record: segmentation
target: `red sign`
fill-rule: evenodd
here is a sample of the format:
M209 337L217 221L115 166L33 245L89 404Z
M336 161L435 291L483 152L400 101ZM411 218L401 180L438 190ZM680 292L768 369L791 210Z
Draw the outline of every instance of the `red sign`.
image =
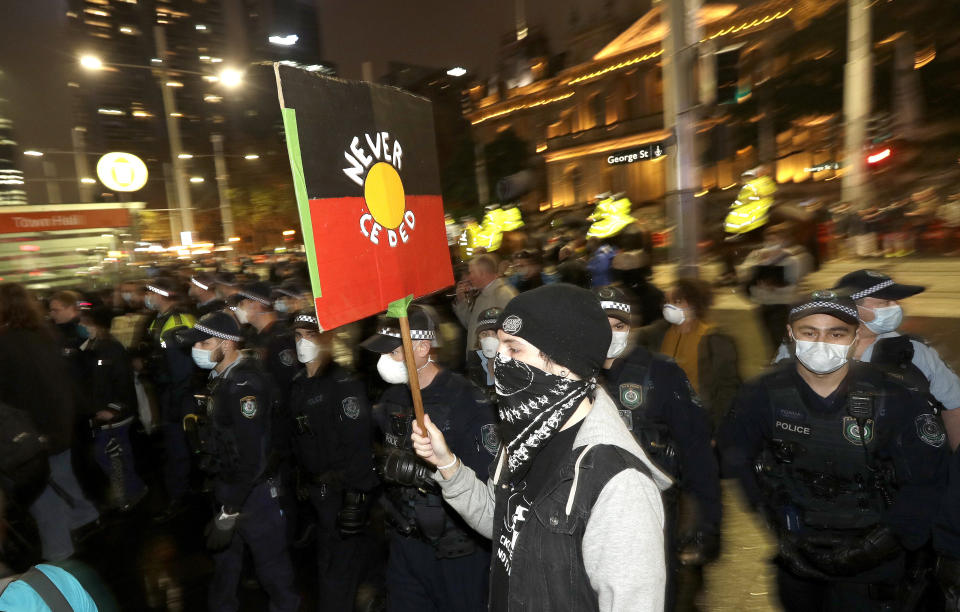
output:
M130 215L129 210L124 208L83 210L78 208L73 210L36 212L23 212L11 213L0 211L0 234L89 229L100 228L128 227L130 223Z

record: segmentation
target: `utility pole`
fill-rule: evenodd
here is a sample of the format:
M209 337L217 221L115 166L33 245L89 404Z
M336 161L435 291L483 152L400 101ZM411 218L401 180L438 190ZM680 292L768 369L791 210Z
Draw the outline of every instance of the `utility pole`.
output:
M872 50L869 0L849 0L848 15L847 62L845 66L844 105L845 134L844 141L845 152L844 161L845 170L842 179L842 199L855 209L862 208L868 204L869 196L863 145L865 141L867 122L871 111L872 79Z
M171 72L166 68L171 60L167 50L164 29L160 26L154 26L154 34L157 57L162 61L165 70L159 71L161 76L159 82L167 128L173 175L180 214L180 223L182 231L194 232L194 223L191 198L184 167L184 161L180 156L182 148L178 117L176 115L176 107L171 88L167 86L167 82L173 78ZM177 243L180 239L179 235L175 235L171 239Z
M162 163L164 177L165 191L167 198L167 211L170 229L171 240L171 244L179 244L181 227L180 224L180 218L173 212L177 209L175 198L175 189L172 168L170 163Z
M221 134L211 134L211 142L213 147L215 167L223 235L223 244L229 244L229 238L234 235L234 224L231 204L229 198L228 174L223 151L223 138Z
M700 184L699 171L695 157L696 108L694 104L693 85L699 38L695 21L701 0L660 0L663 7L661 18L667 20L668 32L663 41L664 75L664 128L673 135L667 146L666 199L668 213L673 219L676 228L672 252L673 258L678 261L678 276L697 277L697 269L699 229L698 201L693 197Z

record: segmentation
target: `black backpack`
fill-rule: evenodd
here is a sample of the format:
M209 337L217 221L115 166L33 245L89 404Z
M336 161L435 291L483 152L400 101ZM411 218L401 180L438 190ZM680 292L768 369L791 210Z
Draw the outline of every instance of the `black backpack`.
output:
M49 465L47 459L47 439L39 430L29 413L0 402L0 488L9 496L24 503L31 502L44 488L49 475Z

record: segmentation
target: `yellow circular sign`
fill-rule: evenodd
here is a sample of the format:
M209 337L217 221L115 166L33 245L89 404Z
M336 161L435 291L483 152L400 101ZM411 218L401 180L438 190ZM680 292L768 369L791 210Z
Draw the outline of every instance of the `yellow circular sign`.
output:
M371 167L364 181L364 198L369 211L375 221L385 228L390 229L395 229L403 222L405 209L405 195L403 185L399 175L391 164L384 162L378 162Z
M102 156L97 163L97 175L101 182L109 189L114 191L127 192L137 191L145 186L148 176L147 167L140 158L132 154L121 152L111 152Z

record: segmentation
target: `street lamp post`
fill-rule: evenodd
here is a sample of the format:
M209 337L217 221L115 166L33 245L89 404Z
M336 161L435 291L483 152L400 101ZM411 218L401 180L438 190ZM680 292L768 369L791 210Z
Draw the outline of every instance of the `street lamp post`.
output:
M182 147L178 121L175 115L176 107L172 92L167 85L170 71L164 70L159 81L168 134L169 145L178 204L180 209L181 225L182 231L194 232L194 223L191 197L184 170L183 159L179 156L182 152ZM154 36L157 55L166 66L170 63L166 45L165 33L162 27L154 26ZM172 240L176 240L177 236L172 236Z
M194 231L193 210L184 160L191 157L182 153L182 144L178 119L180 115L177 110L171 87L183 85L172 80L175 74L183 73L209 78L213 75L188 70L167 68L170 64L163 27L155 26L154 30L156 51L159 62L164 68L116 63L105 63L95 56L85 55L80 58L80 63L83 68L90 70L100 70L106 67L133 68L155 71L161 91L161 96L168 134L171 164L164 164L166 179L168 203L174 208L171 195L176 192L176 207L180 212L179 225L171 217L171 239L177 242L181 231ZM86 162L82 156L83 146L82 128L74 128L74 148L77 153L77 172L80 177L86 177ZM225 69L217 79L226 87L236 87L242 83L243 73L235 69ZM86 194L90 188L86 185L81 183L81 193ZM174 231L175 224L180 226ZM167 172L168 166L173 172ZM173 190L170 184L172 178Z
M211 134L211 143L213 148L216 177L220 207L221 218L224 244L228 242L230 237L234 236L234 224L231 204L229 199L228 184L228 176L226 164L223 151L223 139L222 134Z

